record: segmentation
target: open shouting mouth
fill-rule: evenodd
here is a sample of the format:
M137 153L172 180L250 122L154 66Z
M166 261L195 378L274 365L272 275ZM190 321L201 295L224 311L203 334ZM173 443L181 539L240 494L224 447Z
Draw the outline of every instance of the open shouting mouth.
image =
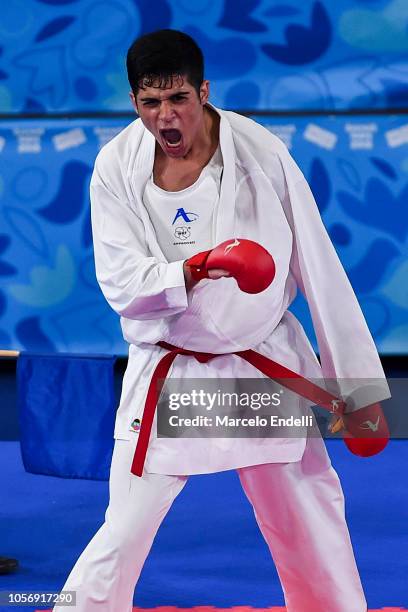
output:
M182 135L180 130L172 128L173 129L164 129L159 131L166 145L170 149L175 149L181 145L182 139Z

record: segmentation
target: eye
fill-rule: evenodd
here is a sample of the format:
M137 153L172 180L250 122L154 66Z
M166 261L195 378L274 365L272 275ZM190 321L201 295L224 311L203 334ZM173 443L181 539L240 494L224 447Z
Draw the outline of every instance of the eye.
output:
M157 106L158 102L157 100L147 100L143 102L143 106L148 106L150 107Z
M172 100L176 102L180 102L185 100L186 98L186 96L182 94L177 94L173 96L172 95Z

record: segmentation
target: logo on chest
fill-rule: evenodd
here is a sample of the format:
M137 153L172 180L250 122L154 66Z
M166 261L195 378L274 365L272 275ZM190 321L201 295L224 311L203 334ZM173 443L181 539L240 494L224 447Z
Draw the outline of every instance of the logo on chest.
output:
M177 211L173 221L172 224L173 225L180 219L181 219L186 223L190 223L198 219L199 215L195 213L191 212L186 212L183 207L182 208L177 209Z
M190 237L191 233L191 231L189 227L181 226L179 226L175 228L174 235L177 239L182 240L186 240Z

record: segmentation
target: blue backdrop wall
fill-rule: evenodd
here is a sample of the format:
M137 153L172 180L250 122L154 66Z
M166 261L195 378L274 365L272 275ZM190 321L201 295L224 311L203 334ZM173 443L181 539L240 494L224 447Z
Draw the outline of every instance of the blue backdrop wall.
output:
M285 141L310 182L328 230L355 289L378 346L383 353L406 353L408 349L408 274L407 251L408 217L408 117L402 113L408 97L408 3L404 0L343 0L336 2L281 0L172 0L114 0L8 0L8 10L0 14L0 176L0 347L46 351L107 352L126 353L117 318L106 304L95 282L90 225L88 187L94 159L100 147L132 120L132 116L114 119L111 113L131 111L123 58L131 41L142 32L162 27L175 27L191 33L202 47L207 61L207 76L212 82L212 102L220 107L253 111L249 114ZM256 111L306 111L317 108L322 114L307 116L257 116ZM331 115L327 112L369 109L392 110L392 114ZM313 334L304 303L297 301L295 311ZM27 112L39 114L37 119L26 119ZM52 118L63 112L67 118ZM92 119L93 112L104 114Z
M0 112L34 111L39 112L104 110L128 110L128 87L124 70L124 56L131 41L142 32L169 27L184 30L197 39L206 57L207 75L213 82L213 101L216 105L239 109L297 109L402 108L408 103L408 3L404 0L323 0L144 0L7 0L7 9L0 14Z

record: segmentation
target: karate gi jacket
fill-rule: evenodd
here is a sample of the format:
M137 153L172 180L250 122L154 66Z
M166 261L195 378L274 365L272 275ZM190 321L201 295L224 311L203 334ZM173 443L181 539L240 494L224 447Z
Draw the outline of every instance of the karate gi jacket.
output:
M153 170L155 139L138 118L102 148L97 157L91 183L91 215L97 280L108 303L119 315L124 338L129 344L129 355L115 427L115 438L130 440L139 435L129 427L135 418L143 419L144 402L153 370L166 350L154 344L161 340L186 349L221 354L252 348L306 377L337 379L337 392L355 408L388 398L390 394L376 348L353 290L326 231L307 181L284 145L277 137L251 119L212 107L220 116L220 145L224 166L219 200L213 215L212 236L213 246L234 237L250 239L262 244L273 256L276 266L276 275L270 287L260 294L253 295L241 292L233 278L200 281L187 295L183 272L183 260L168 263L159 245L143 199L144 188ZM305 448L306 438L246 438L182 439L156 438L154 425L144 468L155 473L180 474L204 473L270 462L300 461ZM174 378L264 378L259 371L236 355L222 355L204 364L189 356L177 356L169 375ZM299 320L287 310L299 288L308 302L319 347L320 364ZM362 393L360 379L366 380Z

